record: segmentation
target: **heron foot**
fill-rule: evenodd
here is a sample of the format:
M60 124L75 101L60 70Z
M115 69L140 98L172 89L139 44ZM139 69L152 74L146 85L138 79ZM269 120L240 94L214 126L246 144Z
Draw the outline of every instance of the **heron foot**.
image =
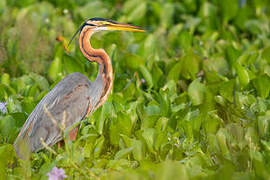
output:
M60 141L59 141L57 145L58 149L58 150L64 145L64 141L62 140Z

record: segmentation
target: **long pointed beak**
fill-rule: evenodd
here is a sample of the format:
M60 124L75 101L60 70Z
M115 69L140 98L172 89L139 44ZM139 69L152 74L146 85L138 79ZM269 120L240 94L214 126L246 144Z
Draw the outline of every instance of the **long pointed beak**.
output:
M142 27L127 24L123 24L119 23L117 24L112 24L106 25L106 28L109 30L113 30L128 31L135 31L140 32L144 32L146 31L141 28Z

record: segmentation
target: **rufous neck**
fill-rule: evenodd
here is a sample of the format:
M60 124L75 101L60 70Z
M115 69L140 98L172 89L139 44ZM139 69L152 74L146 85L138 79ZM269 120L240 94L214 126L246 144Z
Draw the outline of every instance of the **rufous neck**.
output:
M102 49L93 49L90 43L91 36L95 33L89 28L83 28L80 34L79 42L80 44L80 49L83 54L89 61L93 62L97 62L99 65L99 73L100 75L103 74L103 76L112 76L112 68L111 61L109 57L106 52Z
M80 49L83 54L89 61L96 62L99 64L99 71L97 79L98 78L102 78L103 86L103 90L100 98L96 105L96 109L100 106L105 102L108 97L109 93L111 92L113 80L112 66L111 61L104 49L95 49L91 47L90 40L91 36L94 34L93 30L90 28L85 27L81 30L80 35L79 41L80 45Z

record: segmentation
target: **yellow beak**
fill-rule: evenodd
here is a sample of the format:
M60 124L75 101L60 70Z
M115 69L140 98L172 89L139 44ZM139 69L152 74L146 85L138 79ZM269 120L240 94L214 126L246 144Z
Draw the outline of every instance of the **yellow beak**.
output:
M141 27L127 24L123 24L119 23L117 24L112 24L106 25L106 28L109 30L113 30L128 31L134 31L141 32L145 32Z

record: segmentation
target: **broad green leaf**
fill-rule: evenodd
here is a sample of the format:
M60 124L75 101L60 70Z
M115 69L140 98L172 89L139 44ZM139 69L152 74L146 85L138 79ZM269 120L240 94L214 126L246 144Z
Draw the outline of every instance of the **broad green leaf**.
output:
M144 48L143 50L144 58L148 59L149 57L153 56L156 50L157 46L157 38L155 34L151 34L145 39L144 44Z
M80 16L84 19L86 19L90 17L104 17L104 18L109 16L110 12L109 11L104 5L105 4L100 1L94 0L95 1L90 1L86 4L78 9L76 12L80 14Z
M6 8L6 0L2 0L0 3L0 15Z
M168 142L167 134L166 132L162 132L158 131L160 132L157 131L157 134L154 148L155 150L160 151L164 145L165 146Z
M236 69L240 83L242 88L243 88L247 85L249 84L250 80L249 75L247 70L239 64L236 64Z
M152 76L148 70L145 66L139 66L139 69L142 74L142 75L146 82L148 86L148 88L152 88L153 86L153 81Z
M191 49L189 50L188 50L187 54L180 59L181 62L182 60L181 71L181 75L187 79L192 79L192 80L196 79L196 74L200 72L202 63L202 59Z
M267 98L269 96L270 88L270 78L266 75L262 75L258 77L252 81L257 93L259 93L257 94L263 98Z
M265 58L269 64L270 62L270 46L265 48L264 48L262 52L262 58Z
M131 132L133 126L131 118L126 114L119 112L117 118L112 118L111 122L110 131L110 140L113 145L118 145L120 138L120 134L127 135L125 136L130 136Z
M137 5L139 5L137 4L142 2L139 0L128 0L130 1L125 1L123 8L123 11L126 13L130 13L133 9L134 11L134 7Z
M47 79L42 76L35 74L32 75L38 86L41 90L46 90L49 88L49 84L47 80Z
M228 100L228 101L232 103L234 98L235 82L235 80L229 80L231 81L226 81L221 84L219 88L220 95L224 98Z
M0 178L6 179L7 173L6 175L6 170L8 166L14 163L15 163L15 151L12 145L11 144L7 144L5 145L1 145L0 148L0 160L1 158L0 165L0 172L2 177Z
M222 124L222 120L218 115L216 111L212 111L208 113L203 123L203 125L205 129L206 133L210 133L215 134L217 131L219 126L220 127Z
M191 48L192 42L192 37L191 33L187 31L182 31L184 32L181 32L179 36L179 40L178 40L181 47L184 51L190 51L189 49ZM195 62L191 62L189 63L193 63ZM191 58L193 57L188 57ZM191 56L193 56L192 54Z
M173 22L172 23L173 19L174 11L175 8L173 4L171 3L165 3L163 6L160 16L161 21L161 25L165 28L167 28L171 26Z
M218 1L220 9L221 9L222 17L224 22L226 23L230 20L236 16L238 9L238 2L234 0L227 0L229 1L224 2L226 1Z
M93 155L94 155L95 158L98 158L101 154L102 151L104 147L104 140L105 142L104 136L99 137L96 141L96 142Z
M63 66L64 70L68 73L66 74L72 74L70 73L77 72L84 73L84 70L82 66L73 58L67 55L64 55L63 57L64 63L63 61Z
M132 139L131 144L133 148L133 155L136 160L140 161L144 159L145 157L144 158L143 144L142 142L138 140Z
M152 128L147 128L149 129L144 129L143 134L142 132L142 137L143 137L150 152L154 153L154 148L153 150L154 146L156 137L156 130Z
M205 97L206 89L205 85L201 83L199 79L197 79L193 81L188 88L188 95L193 105L199 105L203 103Z
M157 130L162 131L166 130L168 123L169 119L165 117L160 117L157 121L155 126L155 130L156 128Z
M55 81L57 78L59 74L60 72L61 74L62 68L62 60L61 60L63 56L63 50L61 46L59 46L56 51L56 53L54 59L51 64L48 71L48 75L51 80Z
M179 179L179 178L183 180L187 180L189 179L188 168L184 165L178 161L167 161L160 164L158 169L157 172L157 179L160 180L167 180L165 179L175 180Z
M146 2L142 2L142 3L135 4L138 6L133 7L133 10L129 15L127 19L129 22L133 21L137 21L142 19L145 16L146 12L147 4Z
M140 66L143 66L144 65L144 61L141 57L134 54L132 54L128 53L127 55L126 53L125 60L125 66L133 70L138 70Z
M16 120L11 116L7 116L3 118L1 118L0 125L0 132L2 137L5 137L5 140L7 140L7 142L11 143L15 140L16 136L15 131L16 133Z
M226 156L230 154L227 144L227 133L226 129L221 128L217 133L218 134L216 134L219 145L220 148L223 155Z
M126 148L121 150L117 152L114 159L116 160L125 158L125 157L133 151L133 147L129 147L131 148Z
M265 137L265 136L269 136L270 135L269 131L270 123L269 113L268 111L267 115L263 116L258 116L258 128L260 136Z
M164 74L162 70L160 69L156 63L154 63L151 74L152 74L154 86L157 87L159 87L160 84L162 84L162 77Z
M182 63L182 61L180 61L176 63L170 70L168 75L168 79L170 80L174 80L174 81L178 80L181 73Z
M1 83L7 85L7 87L10 83L10 78L9 74L5 73L1 76Z

